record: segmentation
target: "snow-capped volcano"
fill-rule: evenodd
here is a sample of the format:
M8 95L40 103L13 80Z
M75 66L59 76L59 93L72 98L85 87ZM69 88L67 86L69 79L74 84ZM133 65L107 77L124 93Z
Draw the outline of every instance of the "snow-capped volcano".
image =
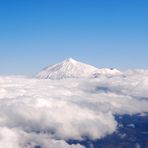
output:
M90 65L79 62L71 58L70 58L66 60L65 60L62 62L58 64L56 64L52 66L50 66L44 69L40 72L38 73L36 77L42 79L55 79L72 78L81 78L88 77L96 73L97 73L98 70L99 69Z

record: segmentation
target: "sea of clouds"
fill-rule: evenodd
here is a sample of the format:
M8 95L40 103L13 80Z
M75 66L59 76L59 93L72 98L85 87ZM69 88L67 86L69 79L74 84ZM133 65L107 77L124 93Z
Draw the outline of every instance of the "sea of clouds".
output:
M33 148L36 146L40 146L43 148L83 148L83 146L78 144L76 145L69 145L66 141L70 139L77 140L84 140L86 137L92 140L100 139L101 138L116 131L118 124L114 116L116 114L124 115L122 114L131 114L141 113L143 116L145 112L148 112L148 70L138 70L132 71L130 70L119 76L105 76L101 75L97 78L79 79L48 80L42 80L24 77L14 76L0 76L0 146L3 148Z

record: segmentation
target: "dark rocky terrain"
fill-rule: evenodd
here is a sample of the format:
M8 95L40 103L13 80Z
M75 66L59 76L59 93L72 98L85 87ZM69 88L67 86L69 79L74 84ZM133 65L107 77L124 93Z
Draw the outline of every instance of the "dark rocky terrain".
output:
M78 143L79 143L83 145L87 148L148 148L148 114L144 116L137 114L135 115L122 115L124 116L119 115L115 115L116 120L118 121L118 129L111 135L109 135L104 138L100 140L93 141L86 139L88 140L82 141L83 142L70 140L67 142L71 144Z

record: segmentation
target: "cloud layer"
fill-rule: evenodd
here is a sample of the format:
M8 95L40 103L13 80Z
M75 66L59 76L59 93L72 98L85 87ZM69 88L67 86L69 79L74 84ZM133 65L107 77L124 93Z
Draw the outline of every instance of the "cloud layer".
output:
M82 145L70 145L65 141L69 139L82 140L86 137L93 140L101 138L112 133L116 130L118 124L114 118L114 114L131 114L148 112L148 75L147 71L131 71L125 72L125 74L121 76L108 77L100 75L97 79L76 79L54 80L42 80L19 77L1 76L0 80L0 145L4 148L32 148L36 146L41 146L45 148L82 148Z

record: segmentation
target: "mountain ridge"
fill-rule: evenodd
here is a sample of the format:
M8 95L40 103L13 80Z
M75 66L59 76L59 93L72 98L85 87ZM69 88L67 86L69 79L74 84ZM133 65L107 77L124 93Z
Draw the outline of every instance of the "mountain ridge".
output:
M49 66L40 71L36 76L36 78L43 79L56 79L73 78L80 78L93 77L93 75L100 74L105 74L103 75L109 74L113 75L121 72L117 71L119 70L114 70L114 73L110 68L110 70L106 68L102 69L99 69L91 65L87 64L77 61L72 58L68 58L62 62L51 66Z

